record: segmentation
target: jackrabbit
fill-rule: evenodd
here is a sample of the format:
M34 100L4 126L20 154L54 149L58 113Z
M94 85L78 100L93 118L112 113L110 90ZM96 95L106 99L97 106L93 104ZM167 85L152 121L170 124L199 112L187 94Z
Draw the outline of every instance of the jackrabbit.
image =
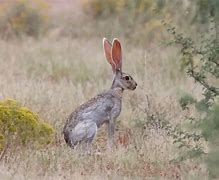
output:
M112 67L112 70L114 74L114 79L111 87L109 90L98 95L76 109L68 118L64 127L63 131L65 140L68 145L73 148L79 143L84 142L90 147L91 143L95 136L97 132L97 130L102 124L107 123L108 127L108 145L111 150L113 144L113 140L115 125L115 121L121 112L122 98L123 91L127 89L132 90L136 90L137 84L133 78L129 75L123 72L122 71L122 52L121 45L118 39L114 39L112 44L105 38L103 38L103 47L106 58L108 62Z

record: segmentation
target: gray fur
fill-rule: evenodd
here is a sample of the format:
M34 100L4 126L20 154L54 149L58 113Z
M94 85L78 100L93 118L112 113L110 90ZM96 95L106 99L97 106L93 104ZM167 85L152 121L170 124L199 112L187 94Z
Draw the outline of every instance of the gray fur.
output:
M136 88L137 84L130 75L124 73L119 70L116 70L114 79L111 87L109 90L98 95L76 109L68 118L64 127L63 131L65 140L68 145L72 147L83 141L86 142L91 143L97 133L97 129L106 122L108 125L108 145L110 149L113 145L113 138L115 126L115 120L119 115L121 111L122 103L122 97L123 91L127 89L132 90ZM130 77L128 81L126 76Z

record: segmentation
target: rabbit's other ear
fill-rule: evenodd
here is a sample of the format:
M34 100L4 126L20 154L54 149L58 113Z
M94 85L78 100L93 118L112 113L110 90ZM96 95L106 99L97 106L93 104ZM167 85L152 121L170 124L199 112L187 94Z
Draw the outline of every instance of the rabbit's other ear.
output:
M116 70L118 70L122 71L122 52L121 45L118 39L116 37L113 41L112 50L112 57L113 61L116 65Z
M109 64L111 64L113 72L117 71L116 70L116 65L112 58L112 53L111 55L112 51L112 46L110 42L105 38L103 38L103 47L106 58Z

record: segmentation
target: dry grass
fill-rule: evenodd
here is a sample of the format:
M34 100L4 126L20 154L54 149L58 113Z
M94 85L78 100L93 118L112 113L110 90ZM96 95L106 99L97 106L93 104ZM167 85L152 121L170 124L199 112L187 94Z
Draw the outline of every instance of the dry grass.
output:
M39 40L27 39L20 41L0 41L0 99L14 98L40 114L41 118L52 124L57 129L57 142L43 150L20 150L14 155L9 154L5 161L0 162L0 179L108 179L187 179L198 178L207 179L207 173L204 166L190 160L174 164L169 162L180 154L180 150L173 144L173 140L161 129L144 129L142 120L137 117L146 116L139 109L148 107L146 94L149 98L151 111L165 114L165 118L173 124L182 124L184 114L178 103L179 94L184 91L199 93L201 88L194 85L179 69L178 58L176 49L164 48L155 43L147 48L134 46L128 39L122 37L121 41L124 49L124 71L130 73L140 85L134 92L124 92L122 115L118 118L118 129L116 133L117 146L112 153L105 151L105 142L106 138L105 127L101 128L93 145L94 149L100 149L101 154L80 156L78 152L72 150L65 145L61 132L66 118L77 106L98 93L110 87L112 76L111 67L107 64L102 51L102 36L85 36L77 29L77 37L71 38L52 35Z

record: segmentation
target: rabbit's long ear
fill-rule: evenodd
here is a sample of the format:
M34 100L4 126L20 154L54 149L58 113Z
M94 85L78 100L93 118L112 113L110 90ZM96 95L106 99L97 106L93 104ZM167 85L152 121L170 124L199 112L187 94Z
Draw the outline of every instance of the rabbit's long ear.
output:
M103 47L106 58L109 64L111 64L113 72L117 71L116 70L116 63L113 61L112 57L112 53L111 55L112 51L112 46L110 42L105 38L103 38Z
M122 71L122 52L121 45L118 39L116 37L113 41L112 50L112 58L114 63L115 61L116 66L116 70L118 70Z

